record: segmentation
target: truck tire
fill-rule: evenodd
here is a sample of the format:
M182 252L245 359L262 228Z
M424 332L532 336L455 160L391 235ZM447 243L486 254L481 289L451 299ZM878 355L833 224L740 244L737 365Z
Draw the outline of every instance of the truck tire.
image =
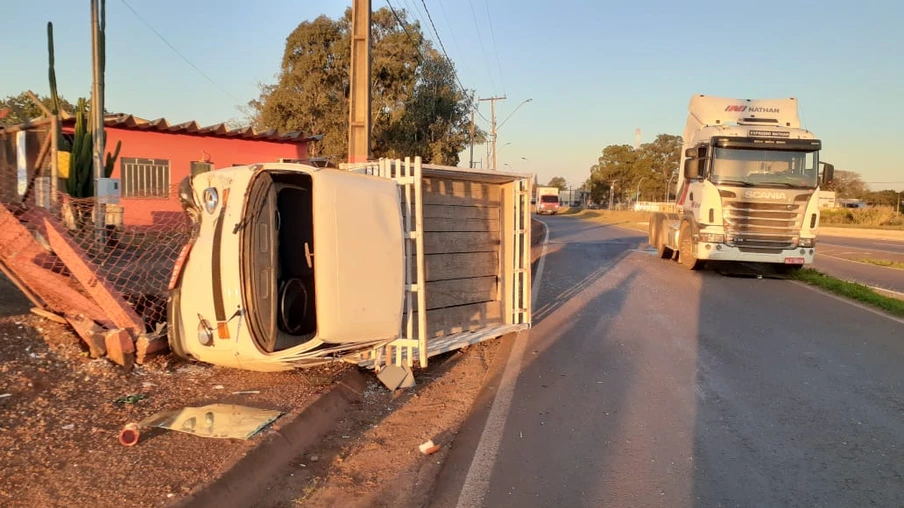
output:
M648 237L649 245L657 250L659 258L664 259L670 259L673 254L672 249L668 248L665 243L664 226L664 214L656 213L650 218Z
M687 222L684 222L681 227L679 235L679 263L689 270L700 270L706 262L698 260L693 252L693 243L692 234L690 226Z

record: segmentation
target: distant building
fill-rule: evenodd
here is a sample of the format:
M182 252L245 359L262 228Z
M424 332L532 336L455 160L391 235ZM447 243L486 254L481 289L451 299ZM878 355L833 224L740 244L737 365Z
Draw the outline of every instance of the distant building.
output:
M260 132L250 128L231 130L223 124L201 127L194 121L171 125L166 119L147 120L132 115L116 114L105 117L106 151L113 152L117 143L121 141L121 150L110 178L120 179L120 204L124 207L123 222L129 225L151 225L167 214L182 212L174 189L184 177L219 168L263 162L293 161L309 159L309 142L320 140L322 136L308 136L298 132L279 134L275 130ZM19 126L0 128L0 153L0 171L0 186L14 188L18 182L21 195L24 182L33 177L33 167L43 135L42 128L46 132L47 124L46 120L36 120L33 126ZM62 121L63 135L70 135L74 132L75 118L69 118ZM26 155L16 154L17 132L24 132L28 139L21 142ZM62 179L58 189L65 190L65 185Z

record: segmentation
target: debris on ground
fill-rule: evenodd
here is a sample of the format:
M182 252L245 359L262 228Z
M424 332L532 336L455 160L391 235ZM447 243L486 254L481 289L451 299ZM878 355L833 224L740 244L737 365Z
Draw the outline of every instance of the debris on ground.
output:
M432 440L428 440L428 441L424 443L419 446L420 451L425 455L430 455L440 450L440 446L435 444Z
M125 425L119 436L120 442L126 446L133 446L139 442L141 429L152 428L160 428L182 432L201 437L224 439L249 439L281 416L284 412L236 405L215 403L199 407L188 407L161 411L137 423L132 422Z

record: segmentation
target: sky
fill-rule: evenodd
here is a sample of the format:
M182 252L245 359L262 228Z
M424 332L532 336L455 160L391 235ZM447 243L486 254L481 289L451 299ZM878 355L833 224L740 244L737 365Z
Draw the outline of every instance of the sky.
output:
M904 189L904 173L898 148L903 129L897 114L904 110L904 28L904 2L878 1L799 0L744 2L607 1L577 0L389 0L395 9L405 9L436 45L441 40L464 85L482 98L505 96L496 103L499 169L535 173L542 184L556 175L579 187L606 145L635 143L635 129L641 129L643 143L662 133L681 135L691 95L698 94L747 99L797 97L803 124L823 140L822 160L859 173L875 189ZM298 24L323 14L336 19L350 4L350 0L269 0L265 2L231 0L107 0L106 109L152 119L164 117L174 124L195 119L204 126L242 117L238 107L257 97L259 84L276 82L286 38ZM30 89L39 94L48 94L46 21L54 23L57 83L61 94L71 101L89 94L91 84L90 1L38 0L34 2L4 2L4 30L0 32L0 47L4 47L0 98ZM475 146L475 161L487 163L487 147ZM480 102L480 115L490 119L490 102ZM387 5L386 0L372 0L374 11ZM489 131L489 122L478 116L480 126ZM468 165L466 150L461 165Z

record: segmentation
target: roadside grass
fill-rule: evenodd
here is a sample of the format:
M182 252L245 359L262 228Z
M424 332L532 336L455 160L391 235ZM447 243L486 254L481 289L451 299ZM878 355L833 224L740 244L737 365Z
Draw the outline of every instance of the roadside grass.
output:
M904 269L904 262L880 259L873 259L865 258L863 259L859 259L858 261L879 266L898 269Z
M883 295L872 289L861 284L846 281L832 277L810 268L805 268L793 274L791 278L825 290L831 293L876 307L898 317L904 317L904 300Z

